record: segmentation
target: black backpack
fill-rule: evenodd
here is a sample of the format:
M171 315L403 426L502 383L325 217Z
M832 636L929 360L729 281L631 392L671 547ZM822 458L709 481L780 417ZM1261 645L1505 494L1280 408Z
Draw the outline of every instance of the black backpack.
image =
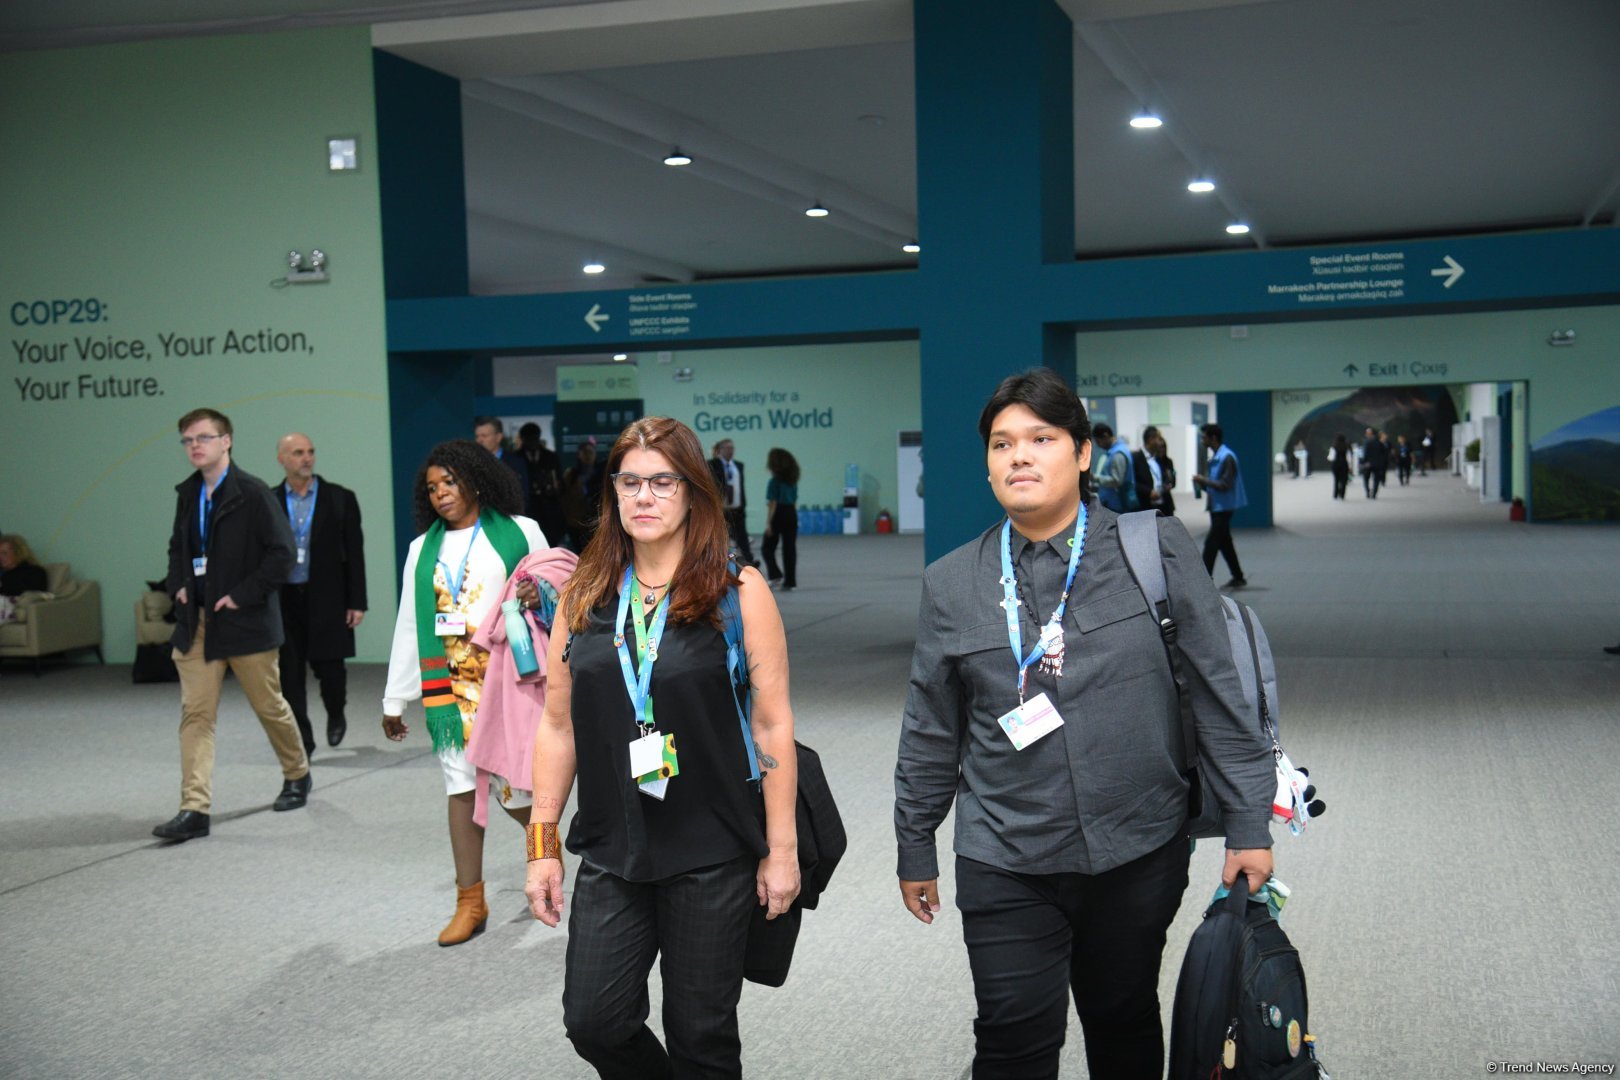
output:
M1299 956L1265 903L1249 899L1246 879L1240 876L1230 894L1211 903L1190 942L1177 983L1170 1041L1169 1080L1212 1080L1231 1077L1246 1080L1296 1080L1300 1078L1330 1079L1317 1060L1315 1044L1309 1032L1306 980Z

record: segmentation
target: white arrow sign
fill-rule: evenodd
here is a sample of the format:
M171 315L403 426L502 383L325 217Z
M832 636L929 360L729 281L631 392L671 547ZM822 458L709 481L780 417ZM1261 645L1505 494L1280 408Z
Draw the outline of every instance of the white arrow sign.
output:
M1442 287L1450 289L1465 272L1464 268L1449 255L1444 255L1443 259L1445 267L1431 269L1431 276L1446 277Z
M601 329L601 323L609 320L611 316L601 312L599 304L593 304L592 308L585 314L584 319L593 331L599 333Z

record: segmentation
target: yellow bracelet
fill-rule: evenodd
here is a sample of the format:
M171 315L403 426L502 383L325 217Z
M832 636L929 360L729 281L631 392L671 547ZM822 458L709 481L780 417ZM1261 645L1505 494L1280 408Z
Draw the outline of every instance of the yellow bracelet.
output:
M543 822L526 825L527 857L529 862L548 858L561 859L562 851L558 831L558 822Z

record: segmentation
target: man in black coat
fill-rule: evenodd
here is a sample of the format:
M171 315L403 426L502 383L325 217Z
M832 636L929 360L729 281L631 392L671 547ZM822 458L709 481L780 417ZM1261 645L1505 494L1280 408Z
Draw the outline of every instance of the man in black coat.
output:
M315 449L307 435L292 432L280 440L277 457L287 476L273 491L277 504L285 507L294 540L294 564L280 595L285 638L279 657L283 691L296 720L306 752L312 756L316 744L308 712L305 664L315 671L327 717L328 745L339 746L346 733L346 659L355 655L355 631L365 616L367 601L361 512L352 492L315 474Z
M1363 449L1362 471L1364 483L1364 492L1368 498L1376 499L1388 467L1388 453L1387 446L1372 428L1366 428Z
M735 447L731 439L724 439L713 446L714 457L707 462L721 494L726 521L735 550L741 563L757 566L758 562L752 551L746 524L746 498L742 463L734 460Z
M283 639L279 591L295 558L290 530L264 482L231 465L232 425L224 414L207 408L190 411L179 420L180 441L195 471L177 487L177 507L170 541L167 589L175 604L176 628L171 641L182 688L181 748L182 784L180 812L152 832L160 838L178 841L209 835L216 716L226 667L234 673L280 760L285 782L272 808L281 812L304 806L310 789L309 763L291 710L281 692L277 654Z

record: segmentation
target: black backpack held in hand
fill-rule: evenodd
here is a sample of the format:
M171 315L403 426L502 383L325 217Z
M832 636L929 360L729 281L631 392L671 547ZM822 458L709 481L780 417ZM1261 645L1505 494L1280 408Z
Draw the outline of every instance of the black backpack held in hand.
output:
M1313 1036L1309 1035L1306 982L1299 956L1265 903L1250 901L1245 877L1240 876L1231 893L1211 903L1189 944L1177 984L1170 1037L1169 1080L1211 1080L1230 1077L1245 1080L1296 1080L1300 1078L1331 1079L1317 1060Z

